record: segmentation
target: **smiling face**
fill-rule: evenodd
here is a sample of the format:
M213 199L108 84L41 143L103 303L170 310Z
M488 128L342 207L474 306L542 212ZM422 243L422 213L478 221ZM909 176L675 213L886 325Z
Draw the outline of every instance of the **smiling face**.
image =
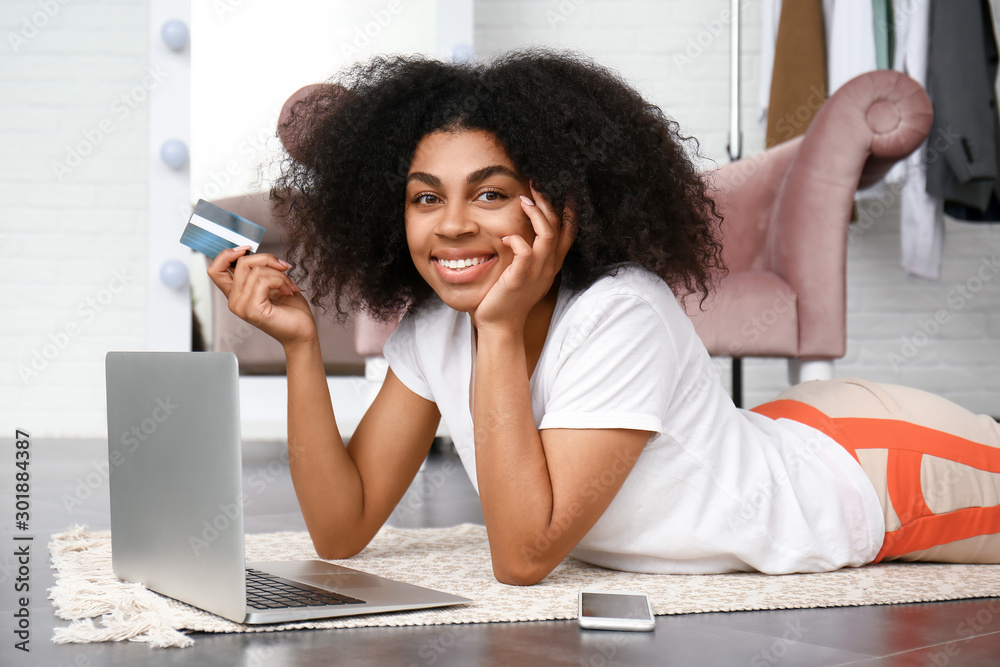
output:
M456 310L467 312L474 310L513 259L513 253L500 239L517 233L530 245L535 237L530 221L522 209L520 195L530 196L528 181L519 174L503 148L492 134L479 130L455 131L438 131L425 136L417 146L409 171L406 193L405 221L408 246L417 271L445 303Z

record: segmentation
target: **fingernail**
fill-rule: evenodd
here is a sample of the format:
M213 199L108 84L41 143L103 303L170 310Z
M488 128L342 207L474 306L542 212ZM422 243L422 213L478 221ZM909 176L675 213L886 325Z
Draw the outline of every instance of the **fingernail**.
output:
M243 246L239 246L232 249L235 251L246 251L250 249L252 247L249 245L245 245Z
M532 199L529 198L523 195L520 195L520 199L526 204L531 206L535 206L535 204Z
M292 264L280 258L279 262L283 267L287 268L291 268Z

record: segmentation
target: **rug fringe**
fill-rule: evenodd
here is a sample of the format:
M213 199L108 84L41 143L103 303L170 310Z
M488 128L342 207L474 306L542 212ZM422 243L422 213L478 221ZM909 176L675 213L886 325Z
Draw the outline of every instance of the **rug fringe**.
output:
M174 612L164 600L140 584L127 584L107 582L78 582L77 587L71 593L58 586L52 588L50 597L62 618L69 620L77 619L68 628L56 628L53 641L57 643L82 643L125 640L150 643L154 647L184 647L192 645L193 641L186 635L174 629L177 624ZM95 626L92 619L99 616L103 627Z
M75 620L67 628L56 628L52 642L59 644L116 641L148 642L151 648L184 648L192 646L195 642L188 635L163 625L162 619L152 613L146 612L129 619L123 619L120 614L109 614L101 617L101 627L97 627L91 618Z
M53 642L58 644L121 641L145 642L156 648L177 647L181 648L193 645L193 639L171 626L177 626L176 615L164 599L140 584L123 582L96 567L97 560L110 559L110 545L106 536L87 532L87 526L75 525L65 532L54 536L50 548L51 560L61 576L49 591L49 597L60 618L73 621L67 628L55 628ZM93 618L100 617L100 626L95 625Z

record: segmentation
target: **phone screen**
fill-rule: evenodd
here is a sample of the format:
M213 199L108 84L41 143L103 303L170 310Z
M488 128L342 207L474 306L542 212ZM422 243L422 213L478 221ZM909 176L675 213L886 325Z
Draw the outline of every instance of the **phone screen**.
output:
M634 619L649 619L649 612L645 596L638 595L614 594L603 594L583 592L582 597L581 609L584 616L589 616Z

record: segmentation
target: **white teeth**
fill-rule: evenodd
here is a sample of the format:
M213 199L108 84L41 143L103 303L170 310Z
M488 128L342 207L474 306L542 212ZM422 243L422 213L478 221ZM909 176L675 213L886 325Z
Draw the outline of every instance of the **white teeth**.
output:
M443 267L457 270L477 265L482 263L486 260L483 258L468 258L470 259L453 260L439 259L438 262Z

